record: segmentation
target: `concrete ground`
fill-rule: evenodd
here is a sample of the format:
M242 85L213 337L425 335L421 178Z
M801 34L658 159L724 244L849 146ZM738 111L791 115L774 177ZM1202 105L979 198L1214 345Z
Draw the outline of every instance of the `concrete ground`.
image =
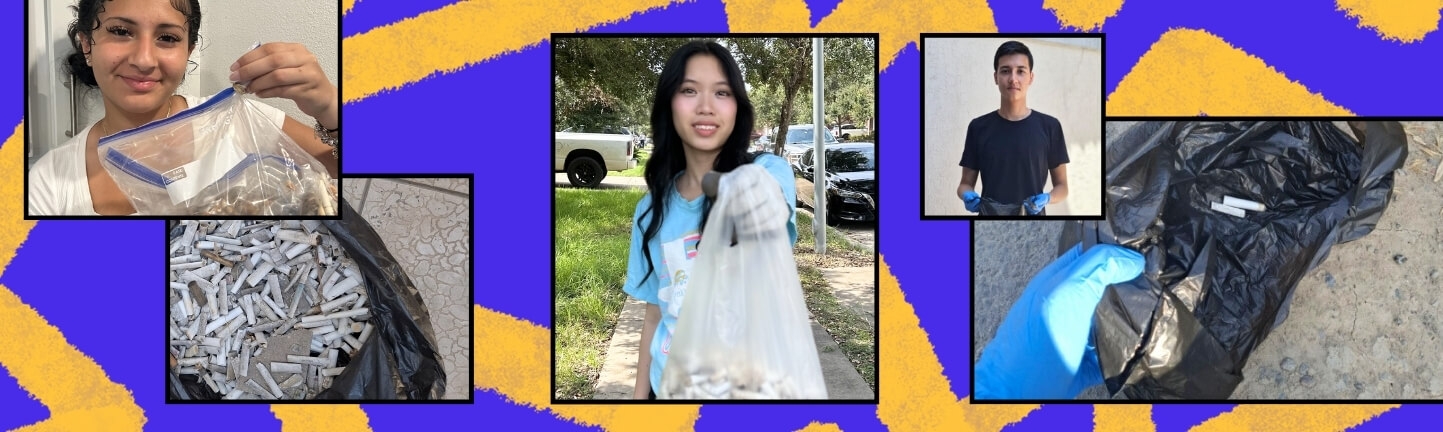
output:
M447 377L445 399L468 399L472 393L470 361L472 313L469 254L471 245L469 188L468 179L439 179L429 178L407 179L378 178L374 179L347 177L344 182L344 198L372 225L422 294L431 317L437 345Z
M1298 283L1288 318L1259 345L1242 371L1244 379L1231 397L1235 399L1443 399L1443 311L1443 195L1443 151L1443 123L1404 122L1409 138L1409 158L1395 176L1394 198L1373 232L1355 242L1333 245L1329 257ZM1029 279L1055 257L1062 221L992 221L975 223L974 362ZM1107 397L1100 385L1083 393L1082 398ZM1125 125L1109 123L1109 136Z

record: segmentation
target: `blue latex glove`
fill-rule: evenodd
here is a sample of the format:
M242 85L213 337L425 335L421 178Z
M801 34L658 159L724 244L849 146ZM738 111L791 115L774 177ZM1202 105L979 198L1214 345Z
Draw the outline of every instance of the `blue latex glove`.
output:
M1050 194L1046 193L1042 193L1025 199L1023 204L1027 209L1029 213L1035 215L1041 213L1046 205L1050 202Z
M975 192L970 190L963 193L962 197L966 209L971 212L978 212L981 201L981 197Z
M1138 252L1115 245L1096 245L1083 254L1079 244L1047 266L1032 279L1017 302L1012 306L993 339L985 347L977 366L974 399L1073 399L1084 389L1104 382L1091 336L1094 311L1108 285L1132 280L1140 275L1145 261Z

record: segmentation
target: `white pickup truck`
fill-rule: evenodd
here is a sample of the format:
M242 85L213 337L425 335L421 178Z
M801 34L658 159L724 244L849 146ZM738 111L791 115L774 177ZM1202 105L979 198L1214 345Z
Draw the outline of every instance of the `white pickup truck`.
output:
M622 171L636 167L637 162L634 152L636 145L636 138L630 135L593 133L556 132L554 140L554 172L565 172L570 183L577 187L596 187L606 175L607 171Z
M833 135L839 139L845 141L849 140L854 137L867 135L870 131L864 127L858 127L852 124L845 123L833 129Z

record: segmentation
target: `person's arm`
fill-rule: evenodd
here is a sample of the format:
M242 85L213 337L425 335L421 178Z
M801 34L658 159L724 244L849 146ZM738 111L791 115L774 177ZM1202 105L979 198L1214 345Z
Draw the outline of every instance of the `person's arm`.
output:
M339 92L322 70L315 56L304 45L293 43L267 43L249 51L231 66L231 81L247 83L247 90L262 98L278 97L292 100L303 113L313 117L324 129L339 129ZM317 138L313 126L287 117L282 129L308 153L320 161L333 178L339 175L337 159L331 155L332 149Z
M978 175L978 170L963 166L962 169L962 174L957 191L957 196L962 197L966 192L970 191L975 192L975 188Z
M1066 164L1062 164L1057 166L1049 171L1052 181L1052 188L1049 193L1050 197L1048 204L1060 203L1066 199L1069 191L1066 170Z
M658 304L646 304L644 321L639 348L639 356L633 398L643 400L648 399L651 388L650 379L651 358L650 349L650 342L655 332L661 318L661 314Z

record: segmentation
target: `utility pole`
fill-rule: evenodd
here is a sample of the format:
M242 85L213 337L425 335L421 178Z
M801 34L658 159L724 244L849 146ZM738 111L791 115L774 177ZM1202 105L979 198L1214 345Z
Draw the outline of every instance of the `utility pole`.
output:
M826 255L826 215L827 211L826 196L826 188L825 153L823 138L826 131L824 121L823 92L823 44L821 38L813 38L813 62L814 66L813 77L814 120L813 124L814 132L814 157L813 180L815 199L815 218L812 224L815 241L815 251L820 255Z

